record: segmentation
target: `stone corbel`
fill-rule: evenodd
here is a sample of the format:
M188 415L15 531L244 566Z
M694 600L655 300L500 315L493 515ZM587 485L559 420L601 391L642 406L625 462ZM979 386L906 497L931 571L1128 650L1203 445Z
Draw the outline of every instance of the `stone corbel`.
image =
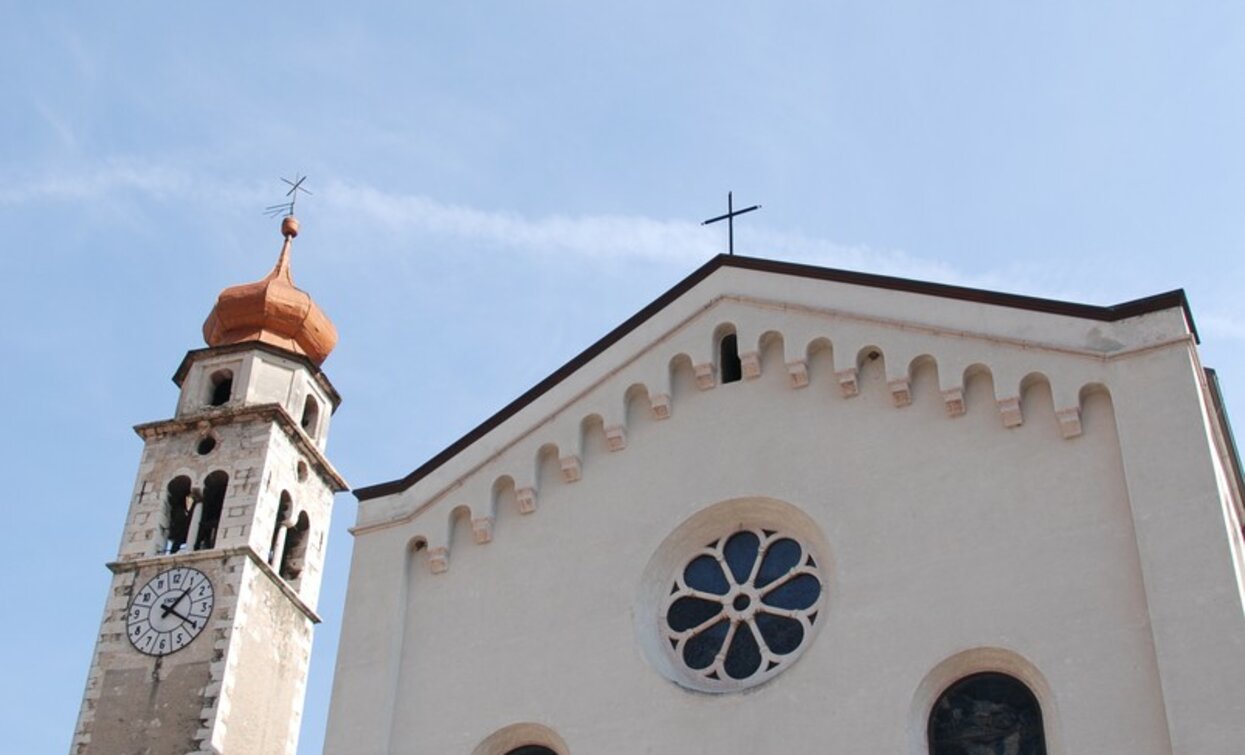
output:
M702 363L694 365L694 371L696 383L699 389L706 390L714 388L716 384L714 372L714 365L711 363Z
M858 395L859 391L858 378L858 372L856 368L848 368L834 372L840 388L841 392L844 397L852 397Z
M1072 438L1081 435L1083 431L1081 419L1081 413L1079 407L1072 407L1059 410L1055 413L1058 421L1062 435L1066 439Z
M449 550L447 546L437 546L439 547L429 548L427 554L428 564L431 571L435 574L441 574L448 570L449 562Z
M473 537L477 544L483 544L491 542L493 538L494 517L490 516L472 518L471 522Z
M786 363L787 368L792 388L801 388L807 386L809 382L808 370L806 360L798 359Z
M581 480L582 474L581 461L579 455L568 455L560 458L559 463L562 477L564 482L571 483Z
M761 374L761 363L759 351L751 351L739 355L740 359L743 378L749 380L759 378Z
M519 488L515 492L518 509L521 514L531 514L537 509L537 500L535 488L530 487Z
M626 431L624 425L618 424L604 428L608 447L610 451L619 451L625 449L627 444Z
M912 402L910 382L907 378L898 378L893 380L888 381L887 385L891 395L894 406L899 407L909 406Z
M1023 419L1019 396L1015 396L996 401L1004 426L1010 428L1019 426L1023 423Z
M668 419L671 415L671 400L669 394L662 393L654 394L650 397L651 409L654 419L661 420Z
M942 391L942 396L948 417L957 417L966 414L966 407L962 387L956 387Z

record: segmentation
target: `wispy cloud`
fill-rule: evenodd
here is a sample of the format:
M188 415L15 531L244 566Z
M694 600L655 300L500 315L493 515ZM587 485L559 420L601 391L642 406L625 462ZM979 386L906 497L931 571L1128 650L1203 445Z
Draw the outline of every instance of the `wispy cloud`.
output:
M424 195L387 193L365 184L331 180L321 194L334 221L359 223L362 219L397 233L450 238L488 246L523 249L533 254L681 262L699 262L723 251L723 232L688 220L662 219L633 215L596 215L528 217L514 212L485 210L442 202ZM822 265L957 282L970 282L949 265L917 258L899 251L883 251L759 227L754 220L748 229L738 234L752 254Z
M518 250L536 257L560 256L587 259L614 259L689 264L699 263L722 251L723 231L705 228L693 220L652 218L638 215L551 215L536 218L512 211L483 209L445 202L420 194L387 192L366 183L344 179L326 179L315 188L316 213L321 227L343 234L360 234L377 228L416 244L421 239L439 239L480 249ZM112 204L129 202L184 203L208 213L224 208L261 207L275 202L272 187L199 176L181 167L119 159L80 173L48 175L0 188L0 207L41 203ZM820 265L965 285L1023 291L1037 295L1060 296L1059 286L1046 283L1039 271L995 270L969 275L945 262L918 257L899 250L883 250L767 228L755 218L736 234L749 254Z

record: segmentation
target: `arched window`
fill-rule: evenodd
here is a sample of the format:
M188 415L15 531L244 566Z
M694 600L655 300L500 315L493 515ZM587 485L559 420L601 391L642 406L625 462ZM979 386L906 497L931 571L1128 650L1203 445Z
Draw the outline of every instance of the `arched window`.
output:
M313 396L308 395L305 400L300 424L303 430L311 437L315 437L318 423L319 407L318 403Z
M231 370L225 369L214 372L210 377L210 383L209 404L215 407L222 406L229 401L232 395L232 390L233 374Z
M228 483L228 475L223 471L218 470L211 473L205 479L203 489L202 513L194 546L194 550L212 549L216 544L217 534Z
M1006 753L1010 755L1047 755L1041 710L1037 699L1026 685L1009 675L991 672L971 675L952 684L935 702L928 725L929 755L974 755L978 753Z
M191 479L186 476L178 476L168 483L166 504L167 518L167 537L164 553L177 553L184 547L189 537L193 500L191 496Z
M721 374L721 383L738 382L742 377L742 364L739 356L737 334L729 333L721 338L719 345L719 362Z
M555 751L542 745L525 745L508 751L505 755L558 755Z
M281 577L287 580L295 580L300 577L304 567L309 530L309 519L305 511L299 514L297 521L294 525L288 528L280 564L279 573Z

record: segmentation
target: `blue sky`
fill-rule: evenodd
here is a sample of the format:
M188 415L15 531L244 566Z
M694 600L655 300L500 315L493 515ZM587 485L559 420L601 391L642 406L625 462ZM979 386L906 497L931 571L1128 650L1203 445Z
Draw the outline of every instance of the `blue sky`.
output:
M301 204L293 273L336 322L342 341L324 368L346 399L334 420L328 453L352 485L374 484L406 474L723 248L726 232L697 222L723 211L726 191L765 208L741 221L735 242L740 253L1102 304L1185 287L1203 337L1203 361L1219 370L1229 407L1245 407L1245 312L1241 251L1245 246L1245 5L1224 2L658 3L558 2L421 4L417 7L343 10L341 3L199 4L13 4L0 31L0 246L7 274L0 279L0 386L9 403L0 437L10 520L0 531L0 597L4 602L0 725L13 752L63 752L68 746L116 549L141 448L131 425L172 415L177 393L169 378L186 350L202 345L199 329L220 288L264 275L279 250L278 224L260 212L282 198L278 176L306 172L313 195ZM320 752L350 549L354 498L340 496L334 521L301 752Z

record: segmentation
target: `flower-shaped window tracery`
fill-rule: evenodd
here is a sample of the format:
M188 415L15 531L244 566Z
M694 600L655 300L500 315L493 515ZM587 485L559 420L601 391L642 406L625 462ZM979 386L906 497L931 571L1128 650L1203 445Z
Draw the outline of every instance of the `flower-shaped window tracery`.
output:
M770 529L747 529L711 542L694 555L678 574L665 604L662 629L678 662L709 689L730 689L760 683L780 672L799 655L816 619L824 590L816 561L801 542Z

